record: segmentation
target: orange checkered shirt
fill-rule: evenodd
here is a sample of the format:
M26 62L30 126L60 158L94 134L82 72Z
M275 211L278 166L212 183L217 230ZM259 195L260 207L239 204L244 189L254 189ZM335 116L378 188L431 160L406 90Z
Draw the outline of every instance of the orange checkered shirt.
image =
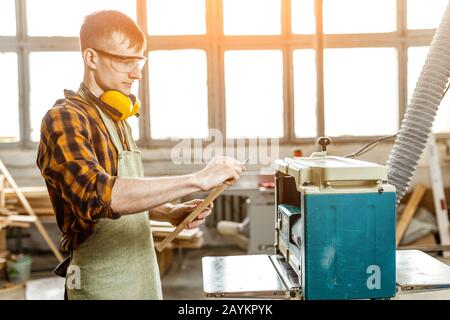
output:
M94 232L97 222L102 218L116 219L121 216L110 208L113 185L117 177L118 154L98 111L95 106L84 100L79 94L65 89L65 99L59 99L43 118L41 128L41 137L38 149L37 164L46 183L55 214L58 226L62 233L61 248L62 252L69 252L75 249L89 237ZM124 124L120 121L116 123L125 151L129 149L124 133Z

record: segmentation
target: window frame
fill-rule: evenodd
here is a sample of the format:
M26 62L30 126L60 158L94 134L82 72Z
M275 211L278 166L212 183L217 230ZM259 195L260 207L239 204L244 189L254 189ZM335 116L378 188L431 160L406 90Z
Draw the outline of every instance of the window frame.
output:
M223 30L223 0L205 0L206 8L206 34L187 36L150 36L147 31L147 0L136 0L137 22L146 35L148 43L147 56L150 51L161 50L200 49L206 52L208 96L208 128L220 129L226 138L224 66L224 53L228 50L281 50L283 55L284 135L279 140L280 144L314 143L317 138L300 138L295 136L294 115L294 88L293 51L297 49L313 49L316 53L316 78L317 96L316 107L318 136L324 135L324 83L323 54L325 49L334 48L388 47L397 49L398 61L398 91L399 129L408 103L407 92L407 53L409 47L429 46L436 29L407 30L407 0L397 0L397 31L386 33L352 34L323 34L322 11L322 0L315 0L315 34L292 34L291 15L291 0L281 0L281 34L265 36L225 36ZM33 37L27 35L26 0L15 0L16 18L16 36L0 36L0 52L16 52L18 59L20 142L0 143L0 148L16 148L35 149L38 144L30 138L30 116L29 101L30 77L29 56L30 52L47 51L79 51L78 37ZM142 104L139 122L139 148L167 147L175 146L180 140L164 139L152 139L150 135L150 111L148 86L149 82L148 64L143 68L143 77L140 82L139 93ZM380 136L343 136L331 138L337 142L366 142ZM435 135L440 139L450 139L450 133ZM233 143L237 140L225 138L227 143Z

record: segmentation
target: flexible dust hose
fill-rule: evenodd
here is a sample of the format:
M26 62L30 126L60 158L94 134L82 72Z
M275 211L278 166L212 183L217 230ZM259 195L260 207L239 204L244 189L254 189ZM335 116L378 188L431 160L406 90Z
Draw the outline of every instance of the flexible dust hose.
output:
M441 102L450 74L450 3L449 3L439 26L435 33L424 65L414 91L411 101L404 117L393 147L390 153L387 163L389 169L388 174L388 182L396 187L397 204L399 203L407 191L419 160L426 146L438 108Z

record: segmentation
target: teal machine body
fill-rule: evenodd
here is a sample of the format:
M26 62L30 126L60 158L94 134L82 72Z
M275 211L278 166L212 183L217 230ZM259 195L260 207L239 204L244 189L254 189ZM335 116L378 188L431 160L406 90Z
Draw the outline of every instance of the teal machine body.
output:
M395 237L396 215L396 201L395 188L387 183L387 168L373 163L338 157L327 156L325 152L318 152L307 158L288 158L276 161L276 202L275 243L276 253L282 255L298 276L299 284L304 299L380 299L393 297L396 293L396 252Z

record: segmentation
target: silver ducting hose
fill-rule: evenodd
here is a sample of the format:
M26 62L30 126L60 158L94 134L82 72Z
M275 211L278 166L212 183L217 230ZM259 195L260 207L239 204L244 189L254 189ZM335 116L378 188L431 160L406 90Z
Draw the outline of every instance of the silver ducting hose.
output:
M406 111L401 127L398 133L387 163L389 168L388 175L388 182L396 187L397 202L398 204L407 191L419 160L426 146L430 133L432 129L433 123L450 75L450 3L449 3L439 26L434 35L426 60L417 83L409 106Z

